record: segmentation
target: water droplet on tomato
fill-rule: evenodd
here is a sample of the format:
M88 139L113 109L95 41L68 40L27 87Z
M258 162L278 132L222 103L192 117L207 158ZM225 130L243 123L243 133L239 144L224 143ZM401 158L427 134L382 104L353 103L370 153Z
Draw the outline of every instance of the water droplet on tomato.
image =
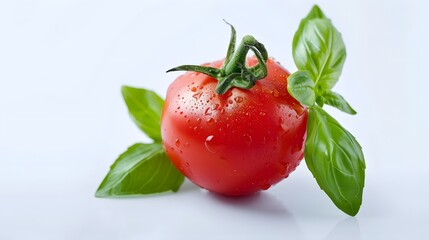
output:
M290 164L291 163L285 162L287 163L282 162L284 163L280 163L278 167L278 171L279 175L283 176L289 172Z
M228 91L225 95L227 96L225 97L231 97L232 95L232 91Z
M299 152L301 149L301 145L299 144L294 145L291 149L291 153L293 154Z
M196 119L197 123L201 123L201 118L198 118Z
M201 92L193 94L193 98L197 100L201 97L202 93L203 92Z
M289 124L284 123L280 124L281 128L285 131L288 132L289 130L288 125Z
M233 101L232 100L228 100L229 105L230 104L233 104Z
M213 115L212 114L211 110L212 109L208 108L206 109L204 114L207 116Z
M242 135L244 136L244 141L247 145L251 145L252 141L252 137L250 135L246 134Z
M279 97L279 91L276 89L274 89L273 92L273 96L275 97Z
M208 151L212 153L216 153L216 150L213 144L213 140L214 136L212 135L211 135L207 137L205 141L205 145Z
M292 106L296 113L300 116L305 112L305 108L300 104L296 102L295 104L295 101L292 105ZM298 117L297 115L296 118Z
M265 116L267 114L264 112L260 112L260 113L261 116Z
M225 112L225 109L222 108L220 112L222 114L226 113Z
M234 99L237 103L241 103L243 101L243 97L239 96L235 97Z
M178 139L176 139L175 142L176 147L180 147L180 140Z
M220 105L217 103L216 104L212 106L213 111L214 110L217 110L218 109Z
M216 121L212 118L208 118L210 119L206 119L208 120L206 121L208 125L213 125L215 122Z
M192 87L191 90L192 92L196 92L197 90L197 88L196 87Z

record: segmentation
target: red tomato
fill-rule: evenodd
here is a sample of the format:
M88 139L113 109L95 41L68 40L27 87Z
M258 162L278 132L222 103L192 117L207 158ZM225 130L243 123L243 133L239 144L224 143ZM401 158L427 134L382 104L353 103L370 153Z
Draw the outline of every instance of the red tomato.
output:
M303 157L306 134L307 110L287 92L287 78L290 73L271 58L267 62L268 73L267 77L256 82L255 86L249 90L234 88L219 96L215 91L218 81L202 73L188 72L178 78L169 86L163 110L161 128L164 149L176 168L195 184L210 191L226 195L236 196L243 195L266 189L287 177L297 166ZM224 60L211 63L206 65L220 69ZM249 67L258 63L255 57L247 59Z

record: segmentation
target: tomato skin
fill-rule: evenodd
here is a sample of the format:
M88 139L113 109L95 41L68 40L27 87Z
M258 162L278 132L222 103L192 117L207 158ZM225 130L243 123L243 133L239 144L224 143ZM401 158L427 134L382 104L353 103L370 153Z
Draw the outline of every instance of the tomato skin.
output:
M287 93L287 77L291 74L279 64L270 58L267 62L268 74L266 78L257 81L255 86L249 90L232 88L222 95L218 95L215 91L218 81L202 73L187 72L176 79L170 86L168 90L162 116L161 131L164 148L168 156L178 170L194 183L210 191L226 195L235 196L243 195L266 189L287 177L299 164L303 157L306 134L307 109ZM218 68L222 66L223 60L205 65ZM247 59L249 67L258 63L255 57Z

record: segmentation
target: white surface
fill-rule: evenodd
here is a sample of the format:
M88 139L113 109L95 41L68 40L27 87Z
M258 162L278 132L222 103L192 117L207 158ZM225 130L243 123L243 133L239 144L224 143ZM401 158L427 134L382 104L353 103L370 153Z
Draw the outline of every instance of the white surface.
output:
M429 53L429 27L426 13L429 8L429 2L413 0L377 1L371 0L341 1L234 1L185 1L181 3L162 1L28 1L0 1L0 239L282 239L426 239L429 209L427 140L428 128L427 92L429 87L426 71ZM305 16L315 2L319 4L342 33L348 50L348 56L342 76L336 88L358 111L358 115L351 117L332 109L328 110L359 139L364 149L368 168L363 206L356 218L350 218L338 210L318 187L304 163L289 178L265 192L244 198L233 199L220 197L199 189L187 181L178 194L128 199L97 199L92 196L114 159L132 143L148 140L133 124L129 118L119 90L122 84L151 88L164 95L168 85L178 74L165 74L166 69L184 63L200 63L224 57L229 37L229 28L220 20L224 18L236 26L239 36L251 34L266 45L270 53L291 71L295 70L290 49L293 35L301 18Z

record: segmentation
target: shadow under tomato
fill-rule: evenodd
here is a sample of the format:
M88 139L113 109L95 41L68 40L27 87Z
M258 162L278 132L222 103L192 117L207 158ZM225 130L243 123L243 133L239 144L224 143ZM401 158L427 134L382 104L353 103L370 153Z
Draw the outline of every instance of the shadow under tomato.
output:
M286 208L283 203L275 197L268 193L264 192L259 192L244 196L236 197L227 196L209 192L206 193L208 197L216 202L222 203L227 206L242 210L251 211L276 216L287 216L291 217L292 215Z

